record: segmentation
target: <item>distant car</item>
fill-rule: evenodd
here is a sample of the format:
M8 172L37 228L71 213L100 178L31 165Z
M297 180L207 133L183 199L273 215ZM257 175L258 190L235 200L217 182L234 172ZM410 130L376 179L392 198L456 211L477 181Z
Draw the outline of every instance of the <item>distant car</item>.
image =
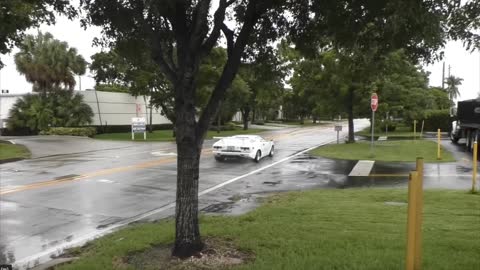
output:
M274 154L274 144L273 140L267 140L257 135L234 135L236 136L224 137L213 137L220 140L213 144L213 152L214 156L217 161L223 161L227 157L236 157L249 158L255 161L255 162L259 162L262 157L268 156L272 157Z

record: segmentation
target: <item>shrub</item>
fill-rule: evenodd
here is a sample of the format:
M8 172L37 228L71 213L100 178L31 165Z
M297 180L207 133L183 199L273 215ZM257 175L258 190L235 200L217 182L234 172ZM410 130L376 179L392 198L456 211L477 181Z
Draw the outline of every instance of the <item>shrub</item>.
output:
M91 137L95 135L96 133L96 128L94 127L56 127L54 128L50 128L46 130L40 132L40 135L61 135L80 136L86 136Z
M118 133L131 132L131 125L105 125L101 126L96 126L97 132L97 134L108 133ZM173 129L173 124L169 123L165 123L167 124L153 124L152 127L153 130L169 130ZM147 123L147 130L149 125Z
M395 122L388 120L384 120L386 121L375 121L375 128L376 132L380 132L385 131L388 126L388 132L392 132L396 130L397 125Z
M34 134L41 130L46 130L50 127L71 127L80 126L91 123L93 112L91 108L83 100L83 96L79 94L75 94L70 91L58 90L46 96L32 94L27 94L16 102L10 111L10 116L7 121L7 127L10 131L27 129Z
M449 110L428 110L430 111L425 111L425 118L418 121L417 122L417 129L418 131L421 127L422 120L424 120L424 131L437 131L437 129L441 129L443 131L450 131L452 119L450 115Z

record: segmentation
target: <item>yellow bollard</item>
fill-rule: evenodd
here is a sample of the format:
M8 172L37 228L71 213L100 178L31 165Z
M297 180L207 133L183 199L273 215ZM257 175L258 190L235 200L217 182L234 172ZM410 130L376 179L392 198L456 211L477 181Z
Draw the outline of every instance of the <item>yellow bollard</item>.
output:
M478 155L478 143L479 142L475 141L473 147L473 165L472 188L472 192L475 192L476 190L476 181L477 173Z
M407 247L405 269L408 270L414 270L415 262L415 242L416 220L417 203L416 200L416 187L418 179L418 174L415 170L409 173L408 196L408 202L407 237Z
M420 270L422 267L422 226L423 204L423 186L424 164L424 160L422 157L418 157L416 161L416 171L418 175L416 183L416 215L415 245L415 249L414 270Z
M437 159L439 160L443 159L441 157L441 131L442 130L438 129L437 134Z

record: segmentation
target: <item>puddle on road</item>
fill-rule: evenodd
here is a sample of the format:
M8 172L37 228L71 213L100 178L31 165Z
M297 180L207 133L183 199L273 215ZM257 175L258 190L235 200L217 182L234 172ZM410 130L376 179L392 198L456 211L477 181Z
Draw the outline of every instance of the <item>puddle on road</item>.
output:
M216 215L225 215L223 214L232 215L241 215L246 213L256 208L260 203L259 199L265 197L265 194L237 194L228 198L228 201L218 202L212 203L207 206L200 211L207 214Z

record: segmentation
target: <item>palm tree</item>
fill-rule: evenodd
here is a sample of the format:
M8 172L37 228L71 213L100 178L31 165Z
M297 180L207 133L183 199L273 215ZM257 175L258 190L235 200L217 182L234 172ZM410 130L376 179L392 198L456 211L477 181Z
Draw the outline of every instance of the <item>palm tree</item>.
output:
M22 98L17 100L10 111L10 116L7 122L7 126L10 130L21 129L27 129L34 133L53 127L77 127L92 123L93 112L90 106L85 103L82 95L69 91L58 91L53 95L49 95L43 97L37 94L27 94Z
M460 96L458 86L462 84L463 79L452 75L448 77L447 77L445 81L445 82L447 85L447 86L446 90L449 96L452 101L458 97Z
M15 62L18 71L26 77L27 81L33 83L33 92L39 92L45 95L48 92L57 89L62 89L73 90L75 83L75 75L81 75L85 74L87 64L83 57L79 54L75 48L69 48L68 44L53 38L53 36L48 32L44 34L39 32L37 36L27 35L20 46L20 51L15 56Z

